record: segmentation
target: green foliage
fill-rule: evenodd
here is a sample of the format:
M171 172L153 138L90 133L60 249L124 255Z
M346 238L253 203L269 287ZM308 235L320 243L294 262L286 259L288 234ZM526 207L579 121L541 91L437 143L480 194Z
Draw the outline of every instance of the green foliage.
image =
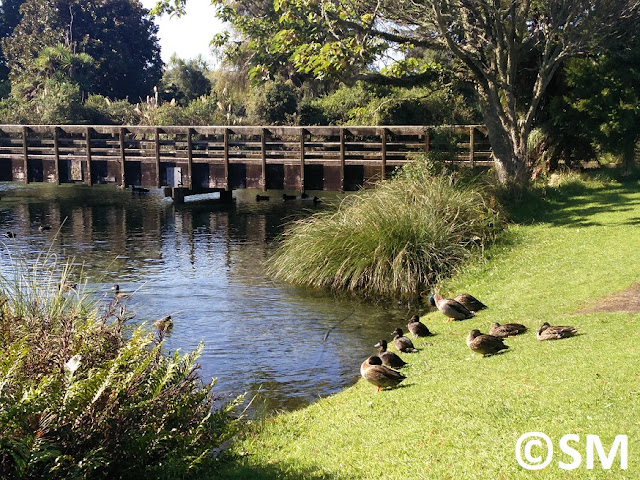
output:
M128 0L100 0L92 2L85 2L78 0L26 0L21 10L23 16L12 35L3 40L2 47L10 68L12 81L18 81L33 74L34 67L33 60L43 49L62 43L74 53L91 55L95 62L94 67L88 73L92 92L116 98L130 98L134 100L145 97L160 78L162 65L157 37L157 26L153 23L139 3Z
M297 110L297 100L298 92L291 82L279 79L267 81L252 88L252 98L248 106L248 114L253 123L260 124L264 123L278 125L291 123L291 120Z
M551 124L548 132L559 141L570 142L573 136L575 143L598 146L601 151L621 156L627 166L633 164L635 147L640 138L640 48L636 46L626 54L621 55L611 52L596 59L575 59L568 63L564 71L566 82L566 94L554 98L551 103Z
M342 291L350 291L371 296L396 296L413 297L442 277L449 274L492 240L501 227L497 214L490 206L490 200L480 191L450 177L429 175L431 166L423 163L406 167L394 179L382 182L373 189L348 196L336 210L326 211L293 223L285 232L278 250L270 261L269 271L275 278L296 284Z
M186 105L191 101L197 98L210 93L212 84L207 77L208 69L205 62L200 58L185 60L181 59L174 55L171 59L165 71L162 79L163 89L163 98L169 100L174 99L182 105Z
M162 352L162 333L148 332L144 326L138 327L125 336L122 327L132 317L118 305L111 305L105 313L95 299L83 289L66 292L62 287L70 270L42 260L30 267L23 263L13 264L13 278L0 277L0 473L3 478L195 478L214 464L213 451L234 431L230 405L213 409L212 383L203 384L197 375L197 359L203 346L190 354L165 356Z
M469 123L478 120L479 113L472 108L469 102L461 93L434 85L430 87L394 88L372 85L361 81L352 86L343 85L333 92L322 97L306 101L300 115L300 124L365 125L431 125Z

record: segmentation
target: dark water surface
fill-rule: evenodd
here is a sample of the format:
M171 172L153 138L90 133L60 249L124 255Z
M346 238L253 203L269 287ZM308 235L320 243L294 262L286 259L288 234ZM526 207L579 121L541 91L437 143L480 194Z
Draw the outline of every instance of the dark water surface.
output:
M79 268L82 264L89 288L108 298L110 287L117 283L121 289L133 294L126 306L137 315L133 322L151 321L172 313L174 326L165 343L167 351L192 351L201 341L206 346L200 359L202 378L218 377L216 392L223 397L233 397L241 393L258 394L252 406L259 412L296 408L353 384L358 379L360 362L375 350L371 347L382 337L389 339L395 326L404 326L412 311L407 305L390 302L376 305L276 283L266 276L264 264L286 222L325 207L305 201L281 202L281 192L269 192L271 202L255 202L256 191L236 191L234 205L224 205L212 200L175 205L156 191L143 195L134 195L111 186L71 186L0 184L0 232L13 231L17 237L4 240L1 259L4 274L10 266L10 257L20 253L30 260L49 248L63 263L72 258ZM39 231L40 224L52 226L51 230ZM325 192L323 198L328 199L333 195Z

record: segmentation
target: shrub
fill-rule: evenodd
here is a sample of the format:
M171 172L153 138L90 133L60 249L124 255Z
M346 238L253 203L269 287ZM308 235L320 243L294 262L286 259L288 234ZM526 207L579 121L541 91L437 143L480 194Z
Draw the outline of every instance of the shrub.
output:
M426 287L451 272L476 251L492 240L500 228L499 217L481 191L451 177L430 175L428 162L418 162L400 170L396 178L382 182L373 189L348 196L336 210L321 212L309 218L296 221L285 230L278 249L270 260L269 271L275 278L296 284L342 291L350 291L367 295L415 297Z
M203 385L197 374L196 361L201 349L188 354L167 356L162 353L163 333L147 331L143 325L123 336L123 326L130 317L120 305L112 305L104 313L89 294L62 288L68 270L64 269L60 281L55 267L17 265L14 279L0 278L2 293L0 306L0 478L181 478L195 476L213 462L212 451L231 434L234 423L230 419L231 405L213 411L212 382Z

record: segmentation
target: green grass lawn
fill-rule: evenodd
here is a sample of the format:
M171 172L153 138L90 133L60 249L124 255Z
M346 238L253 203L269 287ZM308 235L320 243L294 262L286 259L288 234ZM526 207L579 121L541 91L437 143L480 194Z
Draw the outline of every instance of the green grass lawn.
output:
M439 288L445 296L468 291L490 306L472 319L448 324L440 312L427 313L421 318L437 336L414 342L421 352L402 356L411 363L404 371L408 378L399 388L374 393L375 387L363 380L346 390L303 409L254 422L232 449L216 478L456 479L567 478L640 478L640 313L581 314L577 311L597 304L599 299L640 280L640 185L614 183L581 185L576 183L548 191L544 201L529 209L534 215L519 214L518 221L488 254L488 261L468 267ZM505 342L511 347L506 353L486 358L471 353L464 341L472 327L487 332L493 321L524 323L531 331ZM515 460L515 444L521 433L540 431L552 438L555 452L550 466L538 472L525 470ZM596 454L594 469L585 468L586 434L599 435L607 453L615 435L628 435L628 469L621 471L619 453L610 471L603 469ZM578 326L580 336L553 342L537 342L534 331L543 322ZM557 464L573 460L559 449L559 439L566 434L579 434L580 442L568 444L582 454L582 464L576 470L564 471Z

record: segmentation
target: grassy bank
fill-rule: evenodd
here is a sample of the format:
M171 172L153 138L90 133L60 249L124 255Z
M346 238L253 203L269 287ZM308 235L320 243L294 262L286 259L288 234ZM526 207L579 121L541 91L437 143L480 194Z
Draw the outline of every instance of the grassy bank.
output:
M470 267L440 286L445 295L468 290L491 307L470 320L448 324L439 312L424 314L423 320L437 336L415 342L421 352L403 357L411 363L404 371L408 378L401 387L375 394L373 386L361 380L351 388L298 411L255 422L229 453L229 461L218 478L234 479L245 478L425 479L636 478L640 475L640 418L637 413L640 391L639 313L578 313L581 309L597 305L599 299L639 281L640 249L640 185L634 184L571 184L549 190L531 218L523 208L517 225L511 226L501 242L490 249L488 262ZM493 321L525 323L532 331L506 341L511 348L504 354L483 358L469 352L464 339L472 327L487 331ZM516 463L514 447L519 436L530 431L545 432L553 441L556 452L550 465L540 472L529 472ZM629 443L628 470L620 470L619 454L610 470L603 470L596 455L594 470L585 469L585 435L598 434L607 452L616 434L627 434ZM540 344L532 332L544 321L578 326L581 334L574 338ZM571 463L572 458L559 450L558 442L564 434L579 434L580 442L569 444L581 452L583 462L577 470L560 470L558 461ZM353 365L354 377L360 365Z

